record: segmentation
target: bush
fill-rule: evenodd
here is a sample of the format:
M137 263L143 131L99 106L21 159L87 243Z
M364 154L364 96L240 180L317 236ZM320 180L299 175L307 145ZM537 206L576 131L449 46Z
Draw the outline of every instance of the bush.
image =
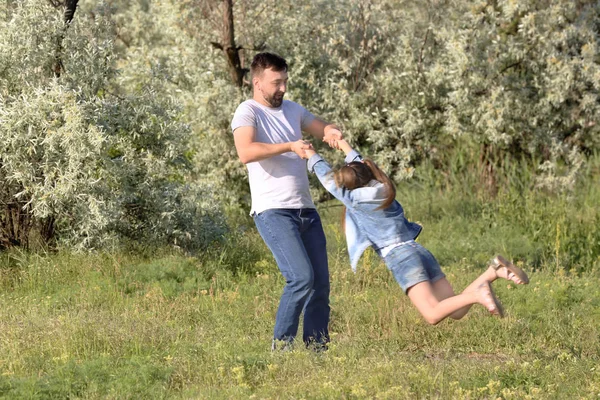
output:
M95 248L128 239L150 242L156 245L175 245L191 250L201 249L224 233L224 219L214 199L214 187L193 180L189 140L190 128L181 118L182 110L175 98L156 92L160 82L148 78L136 91L124 91L118 86L113 58L113 31L109 19L101 14L96 20L83 13L66 28L59 14L48 3L33 1L5 2L1 14L7 23L0 30L0 48L3 56L0 61L0 192L0 247L45 245L60 243L78 248ZM63 69L59 76L52 68L58 56ZM56 46L57 39L61 44L59 52Z

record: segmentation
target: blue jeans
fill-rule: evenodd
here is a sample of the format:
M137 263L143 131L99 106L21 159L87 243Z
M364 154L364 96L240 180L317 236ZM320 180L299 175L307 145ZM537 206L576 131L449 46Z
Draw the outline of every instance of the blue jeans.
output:
M286 280L277 313L274 334L274 339L292 342L297 334L300 315L304 311L303 341L308 344L312 342L325 343L329 341L328 325L330 312L329 301L330 284L326 248L326 241L320 218L315 209L270 209L254 216L254 221L261 236L273 254L279 269Z

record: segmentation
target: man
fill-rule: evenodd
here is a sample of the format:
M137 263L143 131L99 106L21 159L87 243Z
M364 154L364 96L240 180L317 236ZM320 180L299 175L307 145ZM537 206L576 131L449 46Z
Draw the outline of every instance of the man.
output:
M232 121L232 127L236 149L240 160L247 166L252 200L251 212L260 235L273 254L279 268L286 281L277 312L272 349L287 348L291 345L297 333L300 315L304 311L303 340L306 345L315 345L317 349L324 349L329 339L328 326L330 309L329 304L329 293L330 289L325 237L320 219L310 195L304 150L311 148L310 143L302 139L302 131L333 146L343 136L338 128L317 118L299 104L283 99L287 88L288 75L286 60L270 52L255 55L251 67L253 90L253 98L242 103L237 109Z

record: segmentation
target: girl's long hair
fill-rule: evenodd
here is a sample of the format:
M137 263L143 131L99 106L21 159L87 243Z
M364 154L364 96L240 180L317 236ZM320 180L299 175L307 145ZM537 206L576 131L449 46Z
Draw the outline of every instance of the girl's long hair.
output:
M384 184L386 191L386 197L384 201L376 210L384 209L391 205L395 199L396 193L396 189L394 184L390 178L370 159L365 159L361 162L355 161L345 165L334 173L334 179L338 187L343 187L350 190L366 186L372 180L376 180ZM345 225L346 207L342 214L342 230L345 231Z
M337 186L352 190L366 186L372 180L376 180L384 184L387 193L385 201L377 208L377 210L386 208L392 204L396 195L396 189L394 184L388 176L370 159L364 159L363 162L355 161L347 164L334 173L334 178Z

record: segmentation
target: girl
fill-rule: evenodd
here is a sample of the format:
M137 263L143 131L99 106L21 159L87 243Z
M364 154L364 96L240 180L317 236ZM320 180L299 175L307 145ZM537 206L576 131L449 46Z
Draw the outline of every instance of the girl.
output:
M394 184L384 172L380 170L374 162L364 159L343 140L338 140L336 146L346 153L346 165L333 173L329 164L325 161L312 149L306 151L308 171L315 173L325 188L346 206L345 230L352 269L355 271L361 254L370 246L380 255L404 291L428 323L436 324L449 316L454 319L461 319L475 303L483 304L492 314L503 317L503 309L489 284L498 278L510 280L517 284L527 284L529 280L525 272L500 256L496 256L487 270L470 284L461 294L456 295L433 255L415 240L422 228L417 224L409 222L404 216L403 208L395 199L396 192Z

